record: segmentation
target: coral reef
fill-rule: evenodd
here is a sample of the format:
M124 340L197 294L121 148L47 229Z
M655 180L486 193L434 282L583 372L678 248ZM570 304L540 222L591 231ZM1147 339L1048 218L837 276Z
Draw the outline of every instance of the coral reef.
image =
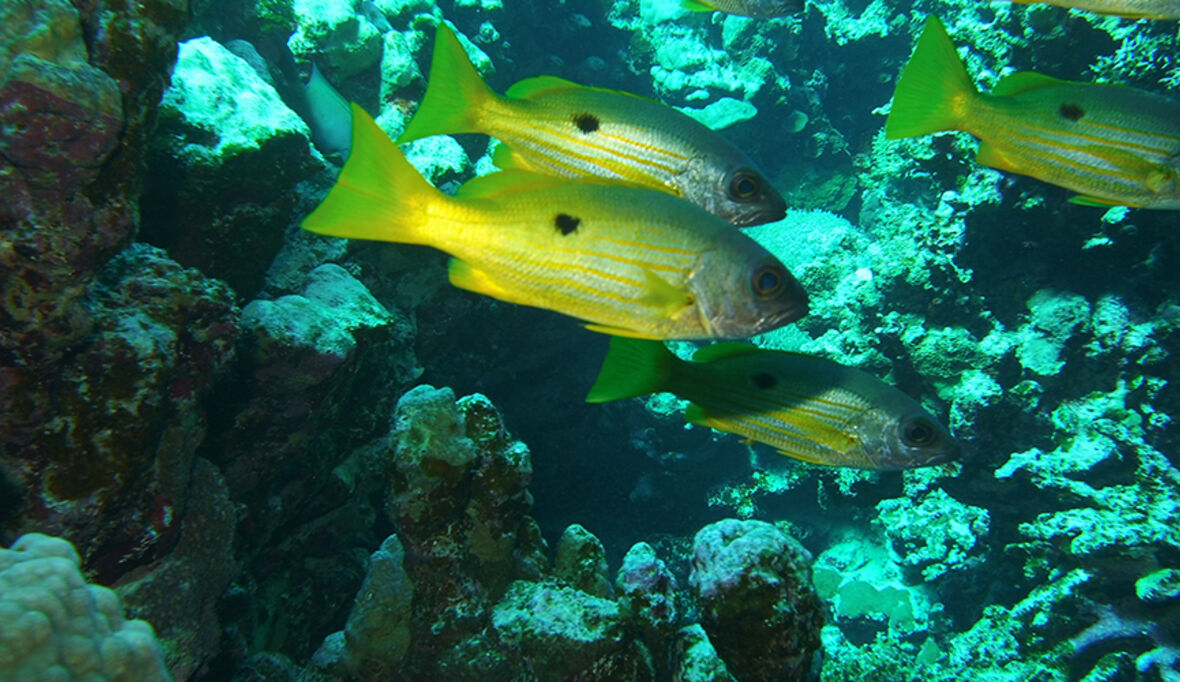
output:
M10 474L20 483L30 511L23 527L48 530L74 539L82 549L83 565L107 582L172 552L194 492L193 465L207 428L203 401L234 356L238 312L225 285L182 268L152 246L136 245L111 260L91 284L86 300L91 316L92 332L72 349L71 360L48 385L17 384L23 395L18 405L30 412L7 411L10 421L22 416L29 429L9 429Z
M1120 82L1176 97L1180 86L1175 23L1125 20L1041 5L814 1L798 15L761 21L714 12L687 12L674 0L505 4L497 0L192 0L0 2L0 517L5 544L29 532L56 534L73 542L21 540L0 559L48 546L50 573L114 629L124 616L107 585L159 636L158 646L135 624L121 630L149 654L137 674L188 680L747 680L1176 679L1180 674L1180 476L1177 461L1180 248L1174 213L1072 206L1065 191L975 163L976 143L963 133L889 142L881 130L895 80L928 13L942 16L981 89L1020 69L1063 78ZM423 94L435 24L451 21L495 91L539 73L655 97L717 128L767 170L793 207L784 221L747 231L790 266L812 297L808 318L755 340L761 345L824 355L876 374L917 398L953 428L969 455L951 466L889 474L815 468L682 422L683 404L664 396L603 406L581 405L606 341L554 316L477 297L447 286L444 259L422 248L316 239L296 224L324 194L333 173L267 79L279 41L397 134ZM493 168L485 138L465 135L419 140L404 151L443 190ZM6 623L31 624L23 603Z
M178 262L228 282L242 298L252 297L262 289L267 268L281 246L288 226L296 219L300 196L290 189L324 168L323 160L312 150L308 126L282 102L274 87L263 80L247 62L207 36L181 43L172 81L161 102L159 124L151 140L139 238L167 250ZM249 184L248 193L241 188L243 180Z
M22 536L8 549L0 549L0 617L6 623L0 635L0 677L14 682L28 680L162 681L171 679L164 668L161 649L150 624L141 620L124 620L121 600L115 593L104 587L88 584L79 570L80 558L70 543L61 539L34 533Z

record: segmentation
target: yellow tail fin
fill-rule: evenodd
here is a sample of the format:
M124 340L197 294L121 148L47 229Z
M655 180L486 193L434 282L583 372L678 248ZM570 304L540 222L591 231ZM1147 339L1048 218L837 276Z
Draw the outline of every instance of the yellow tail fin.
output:
M350 154L335 184L323 201L302 223L303 229L327 236L421 244L431 244L423 228L426 205L445 198L443 194L428 184L376 123L359 105L352 103L351 107L352 121L352 138Z
M599 374L586 399L590 403L598 403L640 396L666 389L669 380L680 360L667 349L660 340L642 340L612 336L609 349Z
M892 107L885 126L886 138L893 139L919 136L941 131L959 129L962 124L963 106L968 98L977 94L965 67L941 21L931 14L911 58L904 69L894 92Z
M437 31L428 84L421 103L397 142L402 143L435 135L477 132L477 116L486 99L498 97L485 83L471 62L455 33L444 23L440 23Z

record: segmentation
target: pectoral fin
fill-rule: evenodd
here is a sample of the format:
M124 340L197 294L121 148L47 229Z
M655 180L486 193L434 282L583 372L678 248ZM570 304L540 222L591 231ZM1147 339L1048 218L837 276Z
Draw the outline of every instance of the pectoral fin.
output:
M812 455L805 455L801 452L778 449L779 453L789 457L815 465L826 466L833 466L831 462L827 462L819 459Z
M645 291L639 300L644 304L664 310L670 315L692 304L694 300L691 294L676 287L649 269L644 268L645 284Z

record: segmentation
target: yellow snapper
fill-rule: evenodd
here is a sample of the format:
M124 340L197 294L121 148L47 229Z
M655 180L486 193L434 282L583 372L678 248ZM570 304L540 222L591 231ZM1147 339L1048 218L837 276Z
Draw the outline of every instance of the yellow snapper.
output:
M630 93L584 86L553 76L530 77L515 84L501 97L487 86L472 65L455 34L444 23L438 26L428 86L418 109L397 142L401 143L438 134L485 133L503 142L493 159L497 166L566 177L600 177L632 182L681 196L736 225L745 226L781 220L785 214L785 201L749 158L720 135L686 115L659 102Z
M1171 20L1180 19L1180 1L1176 0L1015 0L1016 2L1029 3L1042 2L1068 9L1077 9L1095 13L1112 15L1132 19L1143 18L1161 20Z
M498 172L468 181L451 197L428 185L374 121L358 105L352 104L352 151L337 181L322 203L302 222L302 228L322 235L429 245L451 254L449 277L453 285L505 301L553 310L581 319L591 330L647 338L741 338L776 328L807 314L807 296L789 270L757 243L721 219L688 202L660 192L607 181L578 181L517 171Z
M712 11L717 10L730 14L756 18L767 18L791 15L802 11L804 7L804 0L681 0L682 7L694 11Z
M1122 85L1092 84L1060 80L1032 72L1018 72L1004 78L987 94L976 91L941 21L931 16L897 85L884 131L889 139L918 136L946 130L963 130L982 140L976 159L981 164L1029 176L1078 192L1075 203L1167 209L1180 208L1180 102Z
M665 391L692 402L685 413L688 422L739 435L773 446L785 455L815 464L882 470L898 470L938 464L958 458L962 449L950 433L908 395L864 372L819 357L765 349L743 343L723 343L702 347L688 363L667 350L662 343L615 337L587 401L597 403Z

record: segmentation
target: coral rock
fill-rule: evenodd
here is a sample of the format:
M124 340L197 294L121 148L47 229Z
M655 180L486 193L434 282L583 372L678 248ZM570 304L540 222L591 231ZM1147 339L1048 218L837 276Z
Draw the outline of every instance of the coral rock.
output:
M163 666L161 649L149 624L139 620L124 621L120 598L108 588L88 584L79 569L79 557L71 544L63 539L38 534L28 534L19 538L9 550L0 549L0 618L5 624L0 630L0 680L81 680L147 682L171 680Z
M246 61L205 36L182 43L173 80L162 101L159 126L151 142L140 238L164 248L180 262L227 281L243 297L253 296L262 288L266 270L282 245L285 232L295 220L300 196L291 187L325 168L309 146L310 131L301 119L283 103L276 91Z
M821 603L811 583L810 559L794 539L770 523L727 519L702 528L695 536L693 566L689 581L701 604L701 622L711 641L733 675L742 680L806 679L814 655L820 645L820 631L824 621Z
M568 679L621 679L638 680L651 677L649 663L644 676L606 676L611 671L629 670L631 674L639 674L646 666L634 661L636 650L627 644L624 620L617 604L571 588L542 583L519 581L512 585L504 599L495 606L492 617L493 624L500 637L519 646L522 655L529 661L537 679L544 682Z
M574 524L566 528L557 544L554 571L555 576L577 589L592 595L604 598L614 598L614 593L607 577L607 564L604 549L600 541L580 524Z
M616 585L622 607L637 624L648 647L657 655L675 632L682 616L676 597L677 581L649 544L642 542L632 546L625 556L617 576Z
M403 569L404 550L396 535L390 535L370 558L369 571L358 593L344 631L346 644L345 657L349 668L361 679L374 679L389 675L408 650L410 642L410 608L415 588Z

